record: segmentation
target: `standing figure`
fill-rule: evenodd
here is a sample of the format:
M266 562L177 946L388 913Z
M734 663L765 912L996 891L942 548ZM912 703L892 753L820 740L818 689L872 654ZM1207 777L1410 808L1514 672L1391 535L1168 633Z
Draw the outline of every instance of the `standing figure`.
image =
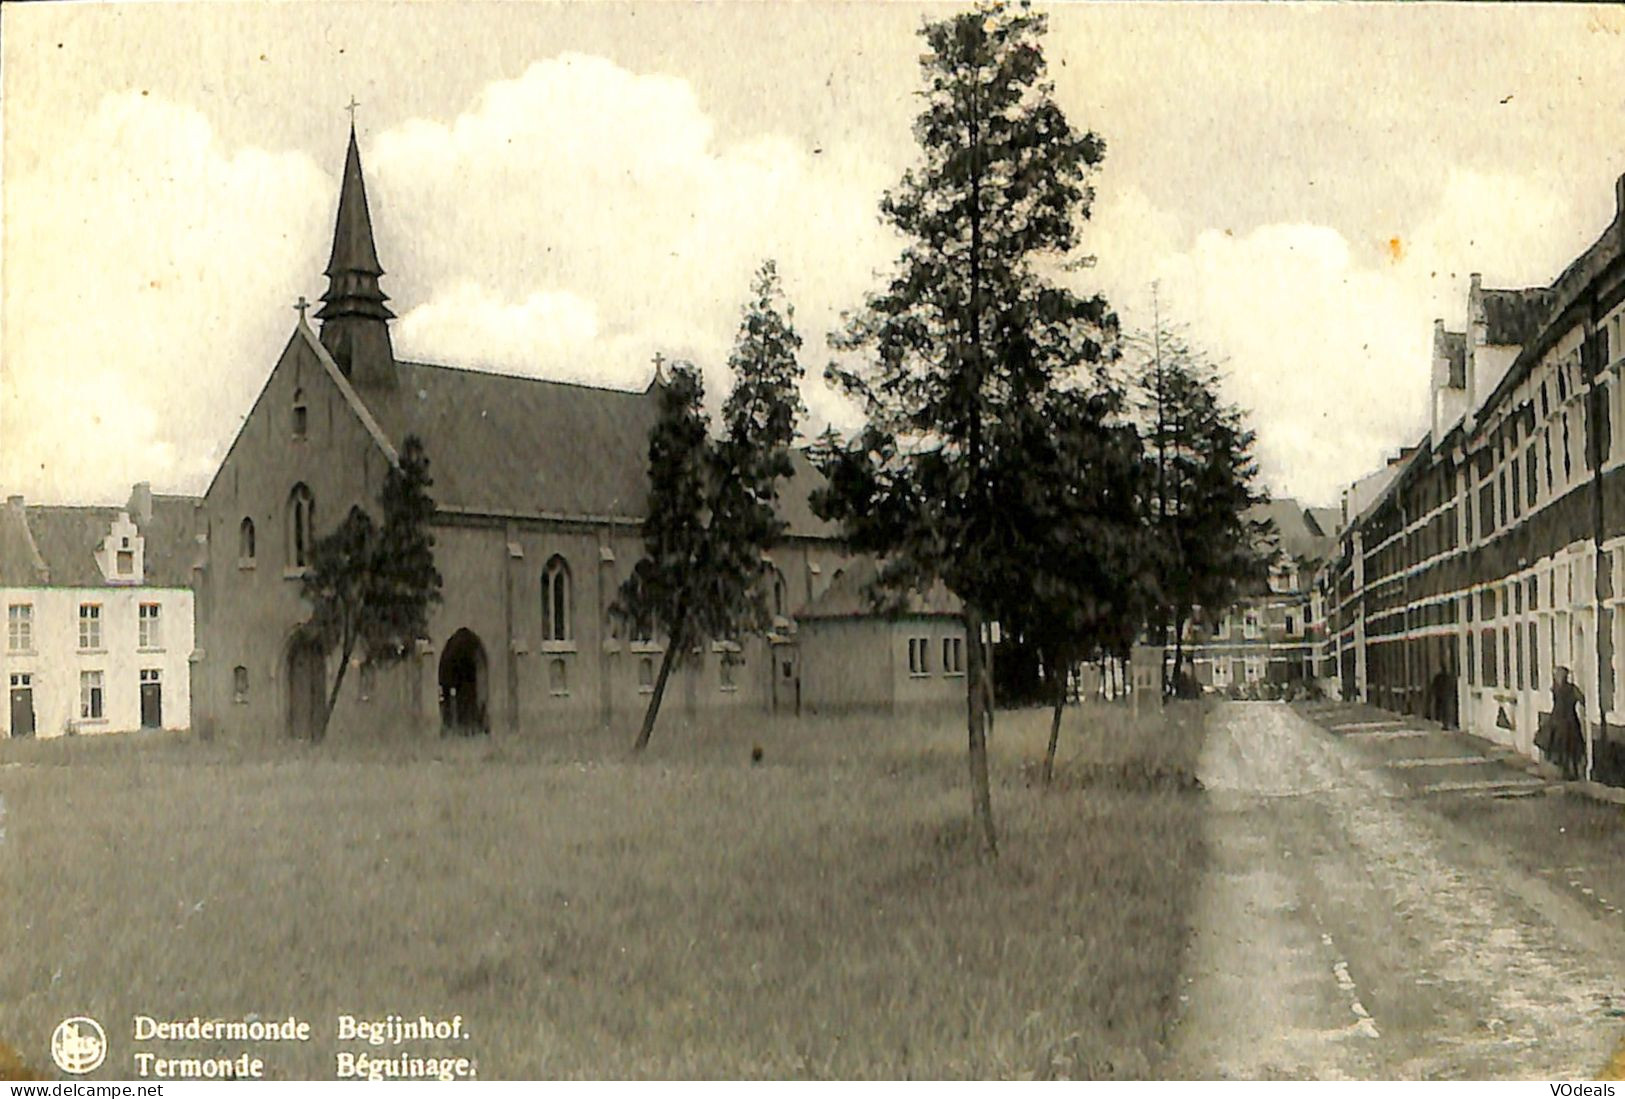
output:
M1585 742L1578 710L1585 698L1570 679L1569 668L1562 666L1554 668L1550 741L1550 752L1554 761L1562 770L1565 779L1572 781L1578 779L1584 758Z

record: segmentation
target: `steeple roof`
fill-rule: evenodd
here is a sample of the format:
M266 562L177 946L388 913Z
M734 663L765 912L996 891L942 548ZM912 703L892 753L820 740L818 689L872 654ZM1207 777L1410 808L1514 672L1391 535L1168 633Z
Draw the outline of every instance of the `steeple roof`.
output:
M376 252L355 130L352 124L343 175L332 251L325 274L330 278L345 272L365 273L376 277L383 274Z

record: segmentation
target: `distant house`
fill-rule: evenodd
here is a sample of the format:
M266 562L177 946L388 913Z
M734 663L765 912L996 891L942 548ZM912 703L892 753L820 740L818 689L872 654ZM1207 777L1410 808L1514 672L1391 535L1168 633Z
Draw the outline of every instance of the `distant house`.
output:
M835 577L822 595L797 612L803 707L816 713L871 709L882 710L963 702L965 695L965 633L960 602L939 583L923 593L910 593L892 606L878 608L872 589L879 571L871 559L856 559Z
M1205 611L1190 628L1187 646L1197 680L1203 687L1221 691L1253 685L1303 681L1318 678L1327 613L1323 597L1316 583L1322 564L1336 553L1336 513L1332 509L1306 508L1291 499L1279 499L1251 510L1249 519L1270 521L1275 539L1266 582L1227 608Z
M21 496L9 497L0 516L0 606L4 606L6 633L0 659L7 686L7 703L0 715L0 735L18 737L120 732L143 728L186 728L191 720L189 661L194 650L194 603L190 583L196 545L193 534L197 501L186 497L153 495L145 485L138 485L124 508L26 505Z

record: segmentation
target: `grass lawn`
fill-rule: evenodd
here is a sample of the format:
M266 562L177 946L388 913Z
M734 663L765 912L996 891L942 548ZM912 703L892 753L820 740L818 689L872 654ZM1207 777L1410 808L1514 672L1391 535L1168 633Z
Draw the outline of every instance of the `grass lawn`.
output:
M1201 738L1200 715L1135 723L1121 708L1068 709L1055 790L1036 788L1048 714L1002 711L991 744L1003 856L984 862L972 843L961 718L770 721L701 730L665 714L645 759L628 758L629 733L382 744L271 745L253 748L173 737L0 744L0 1042L47 1071L50 1030L69 1014L98 1017L112 1040L102 1078L132 1074L131 1017L308 1018L316 1033L310 1044L181 1043L138 1047L174 1057L256 1052L272 1076L333 1076L336 1039L337 1015L464 1017L468 1040L369 1051L475 1057L480 1077L1082 1077L1154 1075L1176 1004L1192 899L1202 863L1201 796L1165 778L1192 770Z

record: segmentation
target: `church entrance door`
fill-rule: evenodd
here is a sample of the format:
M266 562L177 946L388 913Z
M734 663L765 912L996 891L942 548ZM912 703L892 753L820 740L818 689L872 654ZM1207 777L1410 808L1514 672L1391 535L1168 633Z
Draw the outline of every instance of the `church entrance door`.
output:
M287 715L287 729L290 737L303 740L314 739L319 728L325 701L325 662L321 649L308 639L297 637L289 645L287 660L289 699Z
M488 732L487 707L488 676L485 650L477 635L465 628L457 631L446 643L439 665L439 691L443 732L467 735Z

